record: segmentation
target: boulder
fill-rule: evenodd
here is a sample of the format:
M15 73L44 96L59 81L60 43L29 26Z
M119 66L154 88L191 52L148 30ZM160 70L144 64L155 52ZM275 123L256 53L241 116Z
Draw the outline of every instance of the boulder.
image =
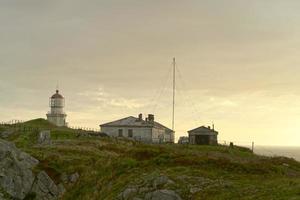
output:
M40 162L26 153L21 151L15 147L15 145L11 143L1 139L0 140L0 200L9 199L21 199L28 198L42 200L55 200L59 198L65 191L63 185L57 186L48 175L44 171L40 172L37 176L32 172L33 168Z
M118 199L122 200L133 199L138 199L159 200L181 200L181 197L172 190L168 190L168 188L172 188L172 186L175 186L175 182L173 181L168 177L167 176L155 173L150 173L152 174L145 174L145 176L138 179L134 181L127 186L125 190L119 194Z
M153 180L153 187L157 189L160 188L165 185L169 183L171 183L169 184L175 183L166 176L160 176L158 177Z
M43 130L45 131L41 131L38 136L38 144L43 145L51 145L51 132L48 130Z
M39 161L27 154L17 149L14 144L8 142L0 139L0 186L5 192L14 198L23 199L26 195L26 194L30 192L31 186L33 184L35 176L32 172L32 168L36 166L39 162Z
M36 195L36 199L43 200L53 200L58 199L59 195L59 189L49 176L45 173L47 172L41 171L37 176L32 188L31 192L35 194Z
M172 190L159 190L149 193L147 193L145 197L145 200L181 200L181 197Z
M138 193L138 189L136 188L130 187L132 188L127 188L121 193L119 195L117 199L123 200L127 200L131 199Z
M69 181L70 183L74 183L77 182L77 181L79 178L80 177L78 173L77 172L75 173L70 175L69 177Z
M65 184L69 184L76 183L78 180L80 176L78 172L76 172L74 173L70 175L69 175L66 173L62 173L60 177L60 180Z

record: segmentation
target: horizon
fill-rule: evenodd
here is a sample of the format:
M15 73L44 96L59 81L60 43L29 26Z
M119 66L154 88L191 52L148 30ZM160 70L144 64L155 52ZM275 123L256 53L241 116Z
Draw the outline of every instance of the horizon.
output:
M177 66L177 87L175 121L176 142L180 136L187 136L187 131L203 125L210 126L214 123L219 135L219 140L234 141L241 143L255 142L255 145L293 147L300 147L300 76L299 60L300 42L298 36L300 32L300 2L293 0L284 1L275 0L271 2L258 0L251 1L201 0L152 2L154 1L141 2L136 0L120 1L92 1L88 3L79 0L29 1L25 3L11 0L0 2L1 41L0 52L0 121L8 121L13 119L27 120L47 117L49 98L59 85L60 92L66 99L67 122L72 126L79 126L99 129L100 124L131 116L154 114L155 120L168 127L172 127L172 59L176 56Z

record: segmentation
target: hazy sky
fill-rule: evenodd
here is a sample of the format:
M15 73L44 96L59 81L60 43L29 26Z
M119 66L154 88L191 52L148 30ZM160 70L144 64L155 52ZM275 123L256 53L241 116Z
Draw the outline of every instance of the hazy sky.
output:
M210 125L214 121L219 132L219 139L241 142L275 145L300 145L300 0L197 0L184 1L166 0L88 0L50 0L46 1L34 0L0 0L0 120L43 118L48 110L48 99L54 92L58 82L62 94L66 97L67 122L74 126L96 127L100 124L131 115L154 113L157 121L171 127L171 58L176 57L180 73L177 77L178 85L176 124L177 138L181 135L186 135L186 131L201 125Z

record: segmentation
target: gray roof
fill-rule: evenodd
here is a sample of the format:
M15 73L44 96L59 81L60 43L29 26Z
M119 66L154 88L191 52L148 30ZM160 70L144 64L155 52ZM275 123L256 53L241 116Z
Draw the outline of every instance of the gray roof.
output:
M141 120L135 117L131 116L122 119L107 123L100 125L102 127L152 127L165 129L171 132L173 132L172 130L161 124L157 122L151 122L143 120Z
M201 126L197 128L196 128L187 132L190 134L196 134L207 135L211 135L216 134L217 136L218 132L215 130L210 128L210 127Z
M51 99L63 99L64 98L60 93L59 95L59 90L56 90L56 93L53 95L52 95Z

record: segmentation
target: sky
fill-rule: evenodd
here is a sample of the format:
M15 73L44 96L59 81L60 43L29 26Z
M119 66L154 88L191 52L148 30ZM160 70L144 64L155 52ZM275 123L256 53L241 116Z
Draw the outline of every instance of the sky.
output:
M101 124L129 116L155 114L155 119L171 128L172 112L172 58L176 57L177 67L176 120L175 124L176 138L187 135L187 131L202 125L211 126L213 122L219 133L219 141L233 141L239 144L249 144L253 141L261 145L300 146L300 12L300 1L296 0L163 0L88 0L53 0L49 1L31 0L24 1L14 0L0 0L0 121L8 121L13 119L24 120L46 117L46 113L49 109L48 101L58 85L61 93L66 97L67 120L71 126L78 126L96 128Z

